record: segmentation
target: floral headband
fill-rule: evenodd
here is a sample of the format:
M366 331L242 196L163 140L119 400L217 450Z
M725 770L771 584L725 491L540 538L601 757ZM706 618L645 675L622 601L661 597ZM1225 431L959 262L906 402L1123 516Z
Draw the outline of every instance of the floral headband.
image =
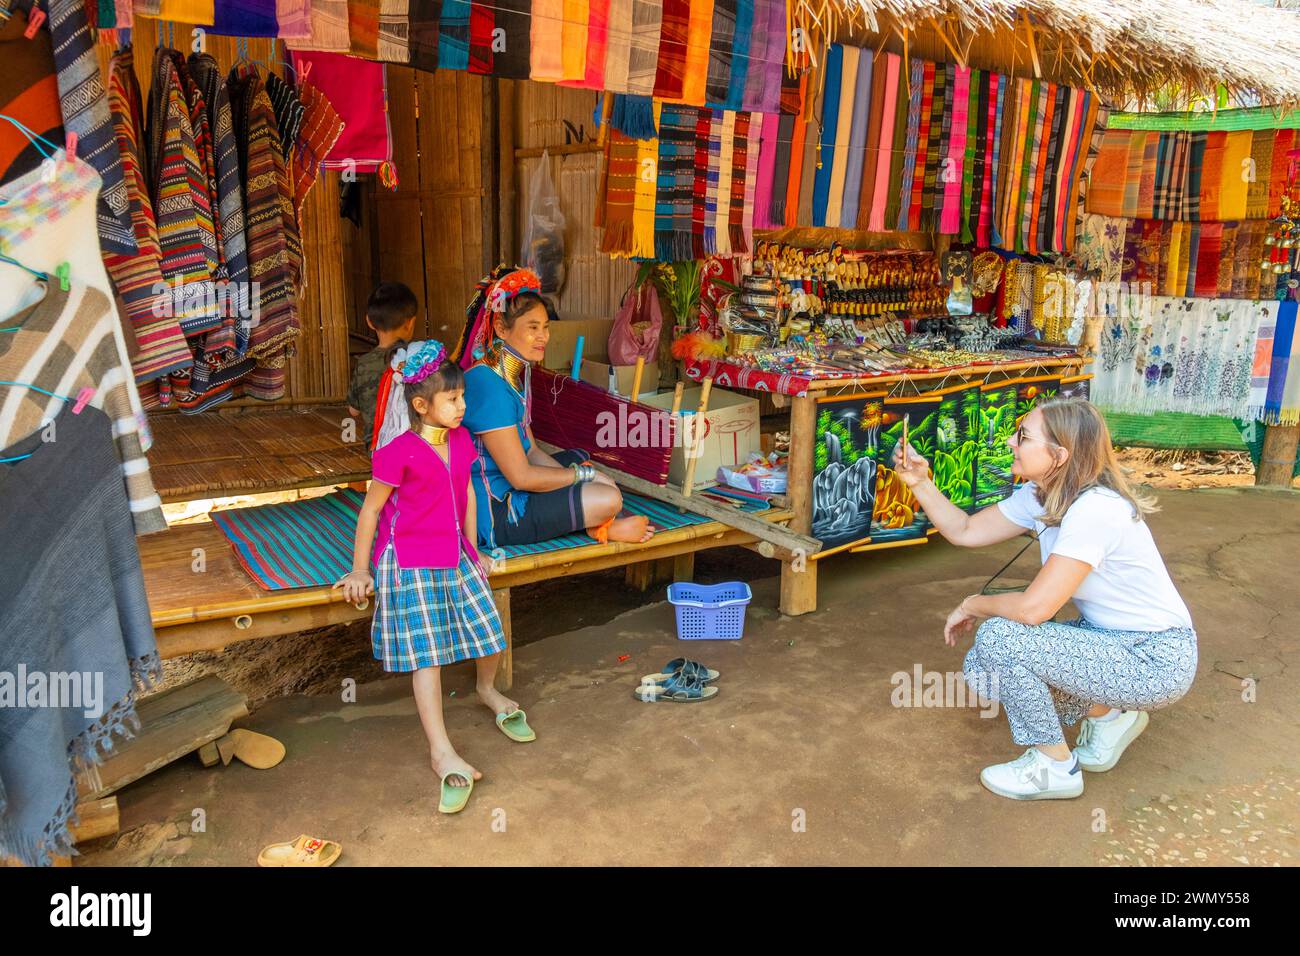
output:
M518 269L504 276L494 284L486 299L489 310L495 313L503 313L509 301L518 295L526 292L540 294L541 290L541 280L534 271L527 269Z
M448 355L442 343L436 340L426 340L407 353L402 369L402 380L406 383L418 383L437 371Z

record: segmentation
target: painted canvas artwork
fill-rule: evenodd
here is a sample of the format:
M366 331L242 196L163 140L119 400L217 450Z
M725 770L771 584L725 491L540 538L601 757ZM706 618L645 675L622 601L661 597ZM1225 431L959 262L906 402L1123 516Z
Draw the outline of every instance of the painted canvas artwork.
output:
M918 396L904 399L890 398L884 404L877 460L875 510L873 515L871 538L874 543L918 537L924 535L930 524L915 498L892 467L893 450L901 439L905 416L908 422L909 443L916 452L931 462L934 467L937 424L941 402L937 396Z
M976 465L979 447L978 437L981 433L980 389L977 385L943 394L937 413L933 456L931 460L935 484L953 504L968 511L974 506L975 497Z
M1011 471L1013 456L1009 442L1017 427L1017 412L1018 390L1016 383L1005 383L980 389L980 422L974 495L971 510L978 510L1006 498L1011 492L1014 481Z
M1052 377L1043 376L1018 380L1017 389L1017 424L1039 404L1057 396L1061 388L1061 380L1060 376Z
M860 397L818 404L815 435L812 506L812 535L822 541L826 549L863 541L870 537L876 486L878 438L882 422L882 406L880 397Z
M1077 398L1085 400L1090 399L1090 389L1091 377L1077 377L1073 378L1062 379L1057 397L1064 398Z

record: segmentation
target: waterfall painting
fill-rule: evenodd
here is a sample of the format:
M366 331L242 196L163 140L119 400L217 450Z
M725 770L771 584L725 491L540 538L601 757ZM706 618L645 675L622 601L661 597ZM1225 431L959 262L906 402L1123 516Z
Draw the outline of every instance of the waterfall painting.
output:
M916 499L892 467L893 453L902 436L904 418L908 421L909 445L931 463L931 475L934 476L935 453L941 397L935 394L891 398L886 401L882 416L882 430L878 447L875 510L872 527L872 542L877 543L923 536L930 524Z
M879 432L882 422L881 396L859 395L819 403L815 433L812 502L812 534L828 549L869 540L875 496Z

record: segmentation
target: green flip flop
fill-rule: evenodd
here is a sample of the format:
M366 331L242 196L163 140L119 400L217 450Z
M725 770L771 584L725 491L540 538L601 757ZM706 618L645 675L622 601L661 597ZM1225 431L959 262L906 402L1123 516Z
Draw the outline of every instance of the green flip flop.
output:
M442 776L440 802L438 808L440 813L453 814L462 811L467 804L474 786L474 781L471 774L457 770L453 770ZM448 778L454 775L460 776L468 780L468 785L463 787L455 787L447 782Z
M518 709L509 714L501 713L497 714L495 720L498 727L507 737L513 741L522 743L536 740L536 734L527 724L525 711Z

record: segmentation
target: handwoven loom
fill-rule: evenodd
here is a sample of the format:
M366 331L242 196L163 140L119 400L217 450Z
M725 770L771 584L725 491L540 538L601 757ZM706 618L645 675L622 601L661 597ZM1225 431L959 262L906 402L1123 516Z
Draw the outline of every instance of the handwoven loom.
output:
M531 423L534 435L540 440L565 448L578 448L588 451L592 460L659 485L666 485L676 428L666 412L609 393L591 384L535 365L532 370ZM615 440L611 445L611 427Z

